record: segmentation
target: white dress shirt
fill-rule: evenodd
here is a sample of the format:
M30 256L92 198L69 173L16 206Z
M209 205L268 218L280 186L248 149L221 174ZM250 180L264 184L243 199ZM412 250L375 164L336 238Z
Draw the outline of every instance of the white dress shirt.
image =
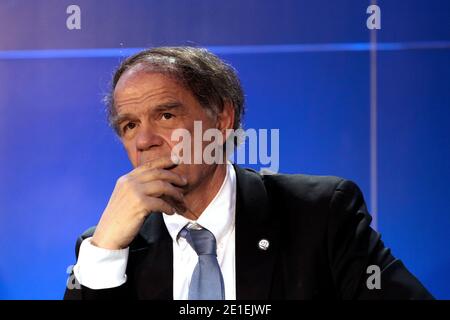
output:
M217 258L223 275L225 290L225 300L236 300L235 251L235 214L236 192L236 176L235 171L231 163L227 163L226 177L214 198L195 222L177 214L171 215L163 214L163 219L173 241L173 299L178 300L186 300L188 296L189 285L192 274L199 257L183 237L177 237L182 228L188 224L195 223L212 232L216 238L217 246ZM92 289L103 289L116 287L125 283L127 278L125 272L130 248L119 250L110 250L97 247L91 244L91 238L87 238L82 242L77 263L74 267L74 274L80 284Z

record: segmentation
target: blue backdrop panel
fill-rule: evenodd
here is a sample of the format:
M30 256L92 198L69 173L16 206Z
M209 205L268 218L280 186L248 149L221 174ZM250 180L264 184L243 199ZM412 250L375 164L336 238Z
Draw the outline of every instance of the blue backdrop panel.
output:
M403 259L416 275L426 283L437 297L450 298L448 289L450 264L450 257L448 248L450 219L449 210L450 189L447 184L450 179L449 161L450 157L449 141L450 129L448 123L450 116L450 63L450 50L425 50L412 52L384 52L379 55L379 162L379 227L387 243L393 247L393 252Z
M0 297L5 298L60 298L66 267L73 262L74 253L73 248L77 233L88 225L95 223L104 207L115 182L115 177L126 172L129 166L120 146L106 126L100 101L101 79L109 74L116 61L80 59L56 60L25 60L0 62L2 88L0 98L2 120L0 145L2 150L0 172L1 182L0 204L1 202L0 227L2 254L0 261Z
M9 28L0 29L1 40L0 49L61 48L91 48L118 47L122 42L125 47L130 47L192 42L204 45L245 44L278 44L306 42L356 42L365 41L367 34L365 27L366 13L366 2L358 0L330 1L309 1L287 0L276 1L246 0L209 1L205 0L136 0L132 1L122 0L42 0L37 1L19 0L2 0L0 15L1 25ZM66 29L66 8L71 4L76 4L80 6L82 14L82 32L74 32Z

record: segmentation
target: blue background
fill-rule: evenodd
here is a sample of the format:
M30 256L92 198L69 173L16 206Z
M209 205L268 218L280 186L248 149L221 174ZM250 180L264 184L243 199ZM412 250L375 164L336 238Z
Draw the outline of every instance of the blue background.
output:
M355 0L339 1L312 0L296 1L231 0L221 1L193 0L189 1L61 0L1 0L0 8L0 299L61 299L65 288L66 268L74 262L74 242L79 233L97 222L109 198L117 178L132 169L122 147L106 124L101 98L107 89L112 71L124 56L141 48L159 45L205 45L237 68L247 95L247 113L244 123L247 128L280 128L280 172L337 175L352 179L360 185L370 208L377 207L376 226L392 250L437 298L450 299L449 206L450 68L450 1L412 0L378 1L381 11L381 30L377 31L378 48L377 57L377 171L371 176L370 82L371 64L369 47L370 33L366 26L368 1ZM72 3L81 7L81 30L68 30L66 9ZM377 181L378 199L371 199L371 179Z

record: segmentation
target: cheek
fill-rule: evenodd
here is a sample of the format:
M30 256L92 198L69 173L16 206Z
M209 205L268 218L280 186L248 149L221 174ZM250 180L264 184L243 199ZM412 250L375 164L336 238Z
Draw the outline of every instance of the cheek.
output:
M171 151L174 147L174 146L178 144L180 142L175 140L173 142L172 139L172 134L174 131L175 130L171 130L166 133L162 134L161 137L164 141L165 146L167 146Z
M133 167L137 167L139 164L139 155L137 151L136 152L136 147L131 143L128 141L126 142L122 141L123 146L127 153L129 159L133 166Z

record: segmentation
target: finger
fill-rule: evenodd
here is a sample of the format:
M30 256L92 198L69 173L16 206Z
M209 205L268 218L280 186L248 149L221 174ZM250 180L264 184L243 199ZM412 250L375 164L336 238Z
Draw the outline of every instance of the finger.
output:
M145 187L145 192L148 196L161 198L175 208L178 213L184 213L187 209L186 202L185 204L183 193L183 189L177 187L167 182L161 180L157 180L144 184L146 188Z
M144 163L136 168L129 174L134 175L135 175L147 170L152 169L168 169L176 166L179 162L178 158L175 157L165 156Z
M159 212L157 211L163 212L170 215L174 214L177 210L171 205L167 202L162 199L153 197L148 197L143 200L147 209L149 214L152 212Z
M136 180L141 183L145 183L156 180L163 180L178 186L185 186L187 183L187 179L176 173L168 170L162 169L153 169L149 170L143 171L140 174L135 176Z
M147 183L142 184L144 194L148 196L155 197L160 197L164 196L172 198L178 202L184 203L184 198L180 188L176 188L171 184L167 182L161 180L152 181Z

